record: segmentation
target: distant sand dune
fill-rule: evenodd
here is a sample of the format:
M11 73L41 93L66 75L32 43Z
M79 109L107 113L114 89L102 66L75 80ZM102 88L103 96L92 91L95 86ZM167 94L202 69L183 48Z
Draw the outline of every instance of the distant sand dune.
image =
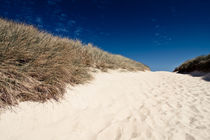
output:
M0 139L5 140L94 140L210 140L210 82L204 80L200 77L196 77L168 72L119 72L113 71L109 73L99 73L95 75L95 80L88 84L74 87L68 90L65 99L58 104L52 101L48 103L43 104L24 102L12 111L7 111L0 115Z

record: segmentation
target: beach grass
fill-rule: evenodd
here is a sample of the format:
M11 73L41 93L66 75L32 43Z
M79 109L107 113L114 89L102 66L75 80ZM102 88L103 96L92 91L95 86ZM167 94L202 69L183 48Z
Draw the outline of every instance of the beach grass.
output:
M188 73L196 71L203 72L210 72L210 54L206 55L199 56L190 60L188 60L179 66L180 67L175 68L174 72L183 73Z
M58 100L62 98L65 92L65 89L68 84L73 85L85 83L92 79L91 70L96 69L103 71L107 71L109 69L124 69L130 71L137 71L150 70L147 66L143 64L124 57L120 55L111 54L91 45L93 44L84 44L77 40L73 40L52 35L44 31L40 31L35 27L21 23L17 23L3 19L0 19L0 108L10 107L17 104L22 101L29 101L44 102L50 99Z

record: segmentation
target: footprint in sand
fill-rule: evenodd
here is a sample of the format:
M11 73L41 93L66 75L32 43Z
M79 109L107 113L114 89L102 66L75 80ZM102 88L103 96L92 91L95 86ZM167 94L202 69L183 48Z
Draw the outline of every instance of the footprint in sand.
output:
M193 136L187 133L185 135L185 140L196 140Z

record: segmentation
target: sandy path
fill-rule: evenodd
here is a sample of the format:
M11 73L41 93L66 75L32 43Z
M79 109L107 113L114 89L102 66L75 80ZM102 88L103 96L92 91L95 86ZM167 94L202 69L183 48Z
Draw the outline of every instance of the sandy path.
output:
M188 75L184 75L167 72L139 72L135 73L127 72L125 73L115 72L109 73L101 73L97 74L95 80L88 84L75 87L67 92L65 99L59 104L51 102L46 104L30 103L22 103L13 112L7 111L0 116L0 139L5 140L93 140L179 140L210 140L210 82L205 81L198 77L192 77Z

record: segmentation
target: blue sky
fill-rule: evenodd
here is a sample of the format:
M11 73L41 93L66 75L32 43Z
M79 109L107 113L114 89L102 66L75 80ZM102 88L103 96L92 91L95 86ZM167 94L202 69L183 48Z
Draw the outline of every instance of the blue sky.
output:
M93 44L109 52L116 54L120 54L130 58L144 63L149 66L152 70L156 71L158 70L171 71L185 60L201 55L210 53L210 0L24 0L0 0L0 15L1 17L34 25L40 29L44 30L53 34L80 40L85 43L91 42Z

